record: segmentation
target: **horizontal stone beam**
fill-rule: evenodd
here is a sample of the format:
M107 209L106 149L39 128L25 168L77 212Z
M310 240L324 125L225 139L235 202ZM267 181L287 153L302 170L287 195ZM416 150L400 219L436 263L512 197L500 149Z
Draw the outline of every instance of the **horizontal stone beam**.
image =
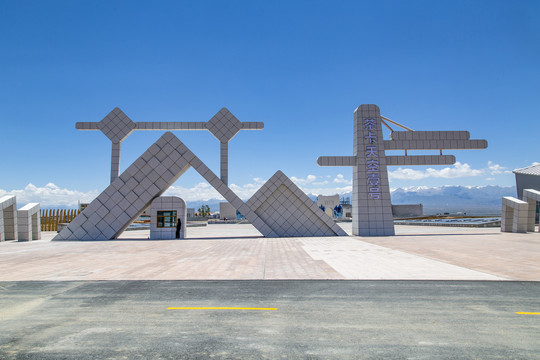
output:
M133 130L163 130L167 131L172 130L207 130L207 122L135 122L136 127ZM76 122L76 129L81 130L100 130L99 122ZM264 127L264 122L241 122L242 130L262 130Z
M206 126L206 122L136 122L136 128L133 130L194 130L207 130Z
M243 131L244 130L260 130L264 129L264 122L241 122Z
M502 201L502 205L507 206L514 209L521 210L523 211L528 210L528 202L512 197L503 197Z
M451 165L455 163L456 159L454 155L416 155L414 156L386 156L386 161L388 166L422 165ZM317 159L317 164L320 166L356 166L357 164L356 156L322 156Z
M0 198L0 210L2 210L13 205L16 207L16 196L12 195L7 195ZM0 216L2 215L1 213Z
M485 149L488 145L486 140L478 139L480 140L384 140L384 150L429 150L450 149L454 150L469 149Z
M354 156L322 156L317 159L317 164L320 166L356 166L357 158Z
M397 166L420 165L451 165L455 163L456 159L454 155L417 155L412 156L386 156L386 162L387 166Z
M38 203L30 203L17 210L23 212L27 212L31 215L35 214L40 212L40 204Z
M98 122L77 122L76 125L76 129L81 130L100 130Z
M470 133L467 131L395 131L390 134L392 140L470 140Z

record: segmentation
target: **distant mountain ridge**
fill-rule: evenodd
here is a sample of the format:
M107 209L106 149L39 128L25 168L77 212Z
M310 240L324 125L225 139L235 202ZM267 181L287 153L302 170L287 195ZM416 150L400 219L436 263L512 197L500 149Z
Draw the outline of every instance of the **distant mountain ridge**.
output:
M399 188L391 191L392 203L396 205L401 204L423 204L425 214L429 214L449 212L451 213L460 212L465 212L472 215L477 214L500 214L501 208L502 197L507 196L517 196L515 186L460 186L448 185L439 187L427 187L423 186L415 187ZM217 199L211 199L207 201L191 201L187 202L187 206L196 210L202 205L209 205L212 212L219 211L219 203L224 201ZM352 199L352 192L340 194L339 196ZM318 194L307 193L311 200L316 201Z
M500 214L501 208L502 197L507 196L516 196L516 186L505 187L501 186L460 186L448 185L439 187L429 187L421 186L417 187L399 188L391 191L392 204L396 205L403 204L423 204L425 214L465 212L469 214ZM352 193L340 194L340 197L352 198ZM311 194L312 198L316 199L317 195Z
M504 187L498 186L476 186L472 187L462 186L441 186L443 187L425 188L417 188L397 189L393 191L391 195L394 204L419 203L423 203L425 214L441 212L466 212L470 214L484 213L495 214L500 214L501 210L502 197L507 196L517 196L515 186Z

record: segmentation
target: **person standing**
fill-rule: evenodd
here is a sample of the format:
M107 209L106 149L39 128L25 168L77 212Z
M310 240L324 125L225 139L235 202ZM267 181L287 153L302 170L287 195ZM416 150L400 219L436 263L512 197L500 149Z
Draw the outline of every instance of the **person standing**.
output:
M179 217L178 220L176 228L176 239L180 239L180 234L182 223L181 224L181 220Z

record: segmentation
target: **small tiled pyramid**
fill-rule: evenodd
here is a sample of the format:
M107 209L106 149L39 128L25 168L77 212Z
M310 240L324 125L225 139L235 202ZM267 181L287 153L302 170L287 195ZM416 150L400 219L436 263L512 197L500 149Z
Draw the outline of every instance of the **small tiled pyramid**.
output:
M248 201L246 205L256 213L261 219L265 223L270 227L277 237L337 236L346 236L345 231L332 219L324 212L297 186L281 171L277 171Z

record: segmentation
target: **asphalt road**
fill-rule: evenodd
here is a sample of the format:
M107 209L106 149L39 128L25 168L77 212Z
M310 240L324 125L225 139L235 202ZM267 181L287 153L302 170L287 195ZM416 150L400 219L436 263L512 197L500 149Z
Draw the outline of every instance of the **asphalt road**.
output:
M515 312L540 312L540 283L530 282L381 281L124 281L50 282L0 282L0 359L227 359L231 358L250 359L348 359L540 359L540 315L520 315ZM168 310L169 307L238 307L277 308L277 310Z

